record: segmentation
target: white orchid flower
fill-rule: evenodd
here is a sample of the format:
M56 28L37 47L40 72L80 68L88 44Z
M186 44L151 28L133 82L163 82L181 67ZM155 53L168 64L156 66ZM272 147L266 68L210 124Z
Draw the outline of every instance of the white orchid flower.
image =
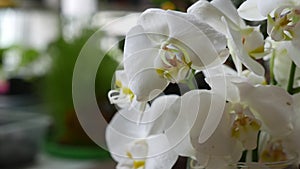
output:
M246 81L252 84L253 85L262 84L266 84L266 80L263 76L259 76L250 71L246 70L245 70L239 75L236 71L229 67L225 65L219 67L215 68L211 68L204 71L204 74L206 78L206 80L215 93L217 93L223 97L220 98L224 98L224 100L236 102L239 98L238 93L238 89L230 82L233 80L237 82L241 82ZM218 122L221 120L223 111L220 110L215 112L213 118L207 118L207 124L210 124L208 129L206 126L204 132L209 133L207 138L211 135L213 130L218 126ZM217 107L224 107L224 105L219 102ZM210 122L215 120L215 123ZM203 134L202 137L200 138L203 138ZM217 124L215 125L212 124Z
M202 22L194 16L186 13L156 9L149 9L142 13L138 20L138 24L131 29L128 33L125 40L124 59L124 68L129 78L129 86L136 96L138 101L145 101L153 99L156 96L170 83L177 83L186 78L191 68L192 69L202 70L206 68L219 65L227 59L228 53L226 48L226 40L224 36L216 31L207 24Z
M246 28L238 31L233 29L227 24L228 38L228 46L230 50L230 52L237 68L238 72L242 72L242 67L241 63L243 64L250 70L256 74L260 76L264 76L265 71L261 64L256 61L255 60L255 59L259 59L268 54L268 53L264 48L264 39L258 27L255 28L251 27Z
M263 1L257 0L247 0L239 7L238 11L241 17L250 20L261 20L268 19L268 27L267 31L274 41L280 41L285 40L290 41L291 39L293 45L297 48L300 48L300 34L299 36L300 28L300 2L297 0L267 0Z
M245 82L240 82L238 83L232 83L228 91L232 93L237 92L237 94L230 94L233 96L230 101L227 102L222 114L221 120L213 134L205 141L201 141L201 132L208 115L212 113L218 113L220 112L215 112L214 105L222 105L222 102L225 102L224 96L218 94L218 92L213 87L212 91L191 91L190 93L198 93L198 95L194 94L189 96L189 100L199 100L199 112L195 122L190 133L190 139L193 147L196 151L196 160L207 169L222 168L229 168L228 164L236 163L241 157L243 150L254 150L257 146L258 131L262 130L270 132L273 136L281 138L291 132L291 118L285 111L292 111L292 101L291 96L286 93L283 89L269 86L258 86L256 87ZM210 83L217 79L211 79ZM216 121L210 121L210 123L214 123ZM193 107L192 102L189 106ZM211 98L219 98L216 100ZM274 102L278 104L274 106Z
M295 113L293 117L294 129L292 133L287 137L283 139L282 140L283 143L285 147L290 152L299 154L300 152L300 147L299 143L300 135L300 104L294 104L294 108L295 112L293 113ZM300 93L298 93L293 95L293 99L294 103L300 103ZM298 157L299 159L300 161L300 157ZM294 112L289 112L292 113Z
M135 109L130 109L121 109L114 117L108 126L106 130L106 140L108 148L113 158L118 162L117 169L158 169L165 168L167 169L172 167L176 161L178 157L178 155L175 151L171 149L169 142L165 134L155 132L155 134L151 134L154 119L146 119L140 117L140 112ZM143 113L152 113L148 111ZM156 118L158 117L152 116L152 118ZM159 111L160 114L163 111Z
M115 73L115 80L116 78L115 84L115 88L117 89L110 90L108 93L108 97L110 101L111 104L116 104L120 107L122 108L129 107L135 96L128 86L128 80L127 76L125 72L121 70L117 70Z
M195 90L193 95L190 95L190 100L200 100L199 105L196 106L191 103L190 102L190 106L195 107L199 106L198 110L199 112L195 122L191 130L190 135L190 139L193 146L196 151L196 160L203 166L208 169L221 168L225 167L228 164L237 162L240 158L242 154L243 148L240 142L231 136L231 129L232 119L227 111L227 105L224 110L223 108L221 121L217 124L217 128L209 138L203 142L201 138L201 132L203 129L206 120L209 115L214 113L218 114L220 113L216 105L222 105L225 101L223 97L210 91ZM211 121L210 123L215 123L215 121Z
M120 108L135 108L141 112L143 112L148 106L149 105L145 102L138 102L136 99L136 97L132 91L129 87L129 83L127 75L124 70L117 70L115 73L115 83L114 87L115 89L110 90L108 93L108 97L111 104L115 104Z
M274 59L274 66L273 70L275 79L277 82L278 86L280 86L284 88L286 88L289 80L288 78L289 76L291 63L293 60L296 65L297 65L295 75L294 85L292 86L296 87L300 86L300 68L299 70L300 63L300 59L299 54L300 50L296 49L291 43L291 42L284 41L276 42L268 38L268 40L272 46L272 51L271 55L273 55Z
M249 107L251 111L258 119L262 121L262 130L264 130L276 137L281 137L286 135L291 132L292 128L291 119L292 121L290 114L285 112L293 112L293 101L291 96L283 89L279 87L275 86L264 86L260 85L256 86L253 86L247 83L236 84L239 90L240 99L240 103Z
M274 18L272 18L269 14L268 17L268 26L267 31L273 40L278 41L283 41L283 40L287 41L291 41L294 46L298 48L300 48L300 37L299 33L300 29L300 21L299 23L300 17L300 6L296 7L297 8L282 6L284 7L278 8L276 9L274 13Z
M229 79L226 77L229 77L238 81L242 81L241 79L248 82L253 85L257 85L259 84L263 85L267 83L266 80L267 79L263 76L259 76L254 73L253 72L246 69L241 72L243 73L240 74L235 70L227 65L222 65L222 66L214 68L211 68L204 71L203 72L205 76L208 80L211 77L219 77L223 76L224 78L222 79ZM216 89L217 88L221 90L223 90L227 88L225 87L220 86L221 81L218 85L217 83L217 87L212 87ZM218 80L222 80L221 78ZM212 84L211 82L210 84ZM223 93L225 93L224 91Z
M258 21L266 19L268 15L274 16L274 10L283 6L299 6L300 4L300 2L297 0L262 0L264 1L258 0L246 0L246 1L242 3L238 9L238 12L241 17L247 20L256 21Z
M295 157L298 157L296 160L300 160L299 159L298 154L300 153L300 147L299 143L300 135L300 105L294 103L300 103L300 94L298 93L293 95L293 100L294 104L293 105L294 111L288 112L285 113L289 114L292 118L293 128L292 132L285 136L286 137L275 138L265 132L262 132L260 136L260 146L259 150L260 154L260 161L265 162L269 162L282 161L291 159Z
M230 0L214 0L210 3L206 1L202 0L196 3L189 8L187 12L196 16L205 21L215 29L221 32L226 35L228 42L228 46L234 62L237 69L240 74L242 71L242 63L249 69L258 75L263 76L265 71L261 64L260 64L253 59L260 59L268 53L264 48L264 38L260 31L259 32L259 27L251 27L247 26L244 22L239 16L234 6Z
M275 137L282 137L290 133L292 129L291 116L288 112L293 112L293 103L292 96L288 94L285 90L279 87L274 86L262 85L253 85L246 81L242 78L236 77L227 77L226 80L227 88L227 92L225 96L228 102L232 104L232 113L236 115L236 121L240 121L238 120L241 119L245 120L249 118L250 121L254 121L258 124L261 124L261 129L269 133ZM216 83L220 83L220 81L225 79L222 77L211 77L206 80L212 86L213 86L212 90L219 93ZM249 147L255 148L256 142L255 138L250 140L253 140L249 143L245 142L243 144L245 148ZM256 133L260 128L255 127ZM241 143L244 137L240 137ZM249 128L254 127L250 125ZM241 134L238 136L242 136Z
M196 156L198 161L207 168L228 168L228 164L236 163L240 158L243 150L254 150L257 146L257 138L259 130L265 131L271 134L275 138L280 138L282 139L292 133L292 127L293 101L290 95L281 88L272 86L255 86L250 84L243 79L239 82L237 78L228 78L228 82L234 79L235 83L229 84L227 93L231 96L225 107L221 121L218 127L210 138L205 142L199 142L199 133L203 124L203 119L206 119L205 114L199 114L199 115L191 132L191 140L193 145L196 150ZM201 112L208 112L209 103L200 102L201 108ZM211 78L209 83L218 83L218 78ZM212 91L214 95L218 95L219 92L213 88ZM204 100L210 100L208 97ZM211 121L212 124L215 121ZM222 98L223 96L218 96Z
M170 153L186 156L196 159L209 169L222 167L229 162L235 163L239 160L244 149L240 141L232 137L232 120L230 113L223 109L222 110L222 115L221 124L215 121L212 123L218 123L217 128L213 133L213 135L203 142L201 138L201 132L204 130L205 122L211 114L219 114L220 109L216 105L226 104L224 98L209 91L205 90L193 90L180 97L180 98L172 96L168 98L165 96L157 98L153 103L149 111L144 114L143 119L138 126L147 131L144 135L137 137L141 137L143 141L152 138L146 136L152 136L158 133L162 133L167 139L167 147L160 147L161 151L165 152L164 150L169 148L168 154L162 153L166 156ZM109 144L110 152L114 152L110 147L112 147L117 153L119 150L126 151L128 149L115 146L117 141L115 143L111 142ZM147 163L152 163L151 158L139 158L143 160L137 162L147 165ZM124 158L128 161L123 165L128 165L132 166L134 162L131 157ZM120 136L116 136L115 139L118 139L118 145L122 147L127 144L123 143L120 143ZM169 161L163 163L165 166L162 168L169 168ZM129 131L136 133L138 130L130 127ZM144 149L150 150L150 146L143 145ZM162 163L163 162L160 160L155 158L157 164ZM124 126L117 130L120 131L125 128ZM124 122L119 121L118 124L124 124ZM111 124L117 124L113 120ZM148 123L149 121L151 124L145 127ZM164 114L162 110L167 110ZM160 146L160 141L156 140ZM111 133L109 129L107 133ZM159 155L157 158L161 158Z
M237 12L236 8L230 0L214 0L210 2L206 0L199 0L191 6L189 7L187 11L188 13L196 16L202 20L206 22L216 30L226 35L227 33L226 29L224 29L225 24L221 21L223 16L227 21L230 26L235 28L236 29L243 27L247 27L246 26L245 22L241 19Z
M151 169L171 168L176 161L179 155L187 156L191 157L195 156L194 150L191 144L188 136L190 130L197 115L198 111L197 109L198 105L194 103L194 108L187 107L192 101L184 98L189 98L188 94L181 99L179 96L172 95L162 96L155 99L150 108L143 112L143 116L140 116L140 112L135 109L121 109L114 117L107 128L106 133L106 137L108 148L112 156L118 163L117 168L140 169L140 168ZM189 115L185 110L189 110Z

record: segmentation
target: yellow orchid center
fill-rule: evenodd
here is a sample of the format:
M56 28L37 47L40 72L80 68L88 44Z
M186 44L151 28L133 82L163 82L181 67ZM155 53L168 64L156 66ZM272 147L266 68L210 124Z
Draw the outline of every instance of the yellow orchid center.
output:
M119 88L122 92L124 94L128 96L129 96L131 102L133 100L134 96L134 94L130 88L123 86L121 81L120 80L116 80L115 84L117 88Z
M145 166L145 161L144 160L142 161L136 161L135 159L134 163L133 168L136 169L144 168Z
M126 155L129 159L130 163L128 163L131 169L143 169L145 168L148 151L148 145L146 141L144 140L138 140L134 142L130 145L130 146L128 150L126 151Z
M242 40L241 38L242 43L244 46L246 50L249 55L250 56L255 59L255 56L261 54L265 54L264 41L262 36L260 41L259 41L255 38L260 32L253 28L246 28L242 30L241 29L242 36ZM253 45L254 44L256 45Z
M132 154L129 152L126 153L126 154L128 158L132 159L133 161L133 168L131 169L141 169L145 168L145 162L146 164L145 160L134 160Z
M256 148L256 139L261 126L260 122L256 119L254 117L250 117L246 115L242 114L238 114L238 116L234 121L231 130L231 136L234 138L238 139L243 145L246 149L251 149L249 150Z
M182 76L181 76L177 74L183 73L181 72L187 73L190 68L192 63L184 49L175 44L169 43L168 44L167 42L162 44L161 49L161 53L160 57L161 57L162 64L160 68L156 69L156 72L162 77L174 83L179 81L182 80Z
M284 150L282 143L280 140L276 140L278 141L270 142L268 143L266 147L262 152L260 156L260 161L263 162L268 162L283 161L287 160L287 154Z
M300 18L300 16L299 9L286 9L290 11L286 12L286 10L278 11L276 11L273 19L269 14L268 19L268 24L272 26L272 28L270 32L269 32L273 40L274 39L275 41L288 40L292 40L294 36L294 29L295 25L299 22Z

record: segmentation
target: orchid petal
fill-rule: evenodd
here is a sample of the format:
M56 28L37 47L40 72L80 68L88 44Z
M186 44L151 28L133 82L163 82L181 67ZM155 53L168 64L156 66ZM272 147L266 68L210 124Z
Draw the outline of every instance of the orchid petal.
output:
M236 147L232 148L232 152L229 154L225 156L207 155L203 153L199 152L197 157L197 161L199 158L200 164L206 164L205 167L205 169L217 169L215 168L222 169L233 169L231 168L236 166L231 166L231 164L234 164L239 161L242 155L242 153L241 148L242 150L241 144L236 144Z
M183 138L179 144L174 148L174 151L180 155L181 156L193 158L195 158L196 154L196 152L191 142L191 140L188 134L187 136Z
M236 11L236 9L233 5L231 1L225 0L215 0L210 3L206 1L199 1L194 4L190 7L188 8L187 12L196 16L201 20L206 22L216 30L224 34L224 36L227 32L222 28L224 28L224 24L221 20L222 17L225 17L228 22L232 27L236 27L245 26L245 22L241 19Z
M205 77L218 76L222 76L226 75L225 76L229 75L234 76L234 75L237 76L237 72L234 69L227 65L224 64L218 67L215 67L204 70L203 71L203 72L205 76Z
M225 98L221 97L218 95L212 95L211 101L214 105L215 104L219 106L211 106L207 117L205 122L204 123L203 128L200 134L199 141L199 143L202 143L208 140L214 132L218 126L218 125L221 120L225 105Z
M223 29L224 25L221 21L221 19L224 15L220 10L215 7L210 3L206 1L199 1L197 2L188 8L187 12L190 14L194 15L201 20L207 23L216 30L220 32L225 35L226 34L226 30ZM231 19L227 19L229 20L228 22L232 25L236 25L236 22L231 21Z
M148 145L147 141L144 139L140 140L139 140L128 144L128 150L130 153L133 159L145 159L146 156L147 158L148 152L149 151L148 148L149 148Z
M130 56L134 53L145 50L145 49L152 48L156 45L148 39L147 32L146 33L142 26L138 25L137 25L132 28L131 28L127 34L125 39L124 52L124 59L125 59L129 56Z
M226 45L226 38L221 34L217 32L208 25L204 23L199 22L193 15L188 15L183 13L172 11L167 11L167 19L170 31L170 37L176 41L178 41L184 49L189 55L192 62L192 66L198 67L202 68L207 66L212 63L221 56L222 57L227 57L220 54L224 50Z
M111 153L112 157L117 161L120 161L122 158L127 157L126 154L127 150L125 145L135 141L136 140L142 139L147 136L150 128L149 125L140 125L136 122L135 121L131 121L130 119L134 119L133 115L134 116L140 112L135 112L135 110L122 109L120 112L115 115L106 129L106 135L105 135L108 148Z
M144 69L150 68L154 68L154 61L157 56L158 56L159 50L155 48L150 48L142 50L141 50L134 53L130 55L126 58L124 58L124 69L129 79L133 78L133 75L134 77L136 73Z
M131 119L135 119L134 116L135 116L142 113L134 109L130 109L126 108L128 109L122 109L114 116L109 125L111 130L112 129L116 131L127 137L143 138L148 135L151 126L148 126L151 124L145 124L141 125L140 126L138 121L129 120Z
M272 41L272 45L274 46L276 50L274 52L275 58L274 65L274 69L273 69L276 81L277 81L279 86L286 88L287 86L291 63L292 58L297 66L295 74L295 79L299 79L300 75L300 70L298 66L299 64L298 49L295 49L293 45L292 45L290 41L284 41L278 42ZM299 80L295 80L294 85L295 86L299 86L298 81Z
M235 76L211 76L213 77L209 77L205 78L205 80L211 87L214 92L217 93L227 100L233 102L237 102L239 99L239 95L237 87L231 83L232 81L236 82L240 82L245 81L245 78L243 78Z
M239 15L243 18L247 20L254 21L259 21L264 20L268 17L262 15L259 10L258 5L258 0L248 0L241 4L237 11Z
M282 42L282 47L286 49L288 53L288 55L295 63L299 68L300 66L300 56L299 58L300 49L292 44L292 42L288 41L286 42Z
M300 22L299 22L295 25L294 29L294 33L293 35L292 44L293 44L295 48L299 49L300 47Z
M224 13L224 16L229 19L234 23L238 25L240 27L244 27L246 25L242 19L240 17L235 6L234 5L231 0L214 0L210 3L217 8L223 13Z
M249 106L251 110L254 110L255 115L259 116L263 122L264 128L272 134L270 135L278 136L282 136L287 134L291 132L292 128L291 123L291 114L293 114L293 101L291 96L283 89L279 87L275 86L253 86L247 83L236 83L237 87L239 88L240 94L241 102Z
M170 127L177 117L179 113L180 106L179 101L180 101L179 96L175 95L164 95L166 96L161 96L155 99L152 104L151 106L151 110L148 111L150 112L145 112L142 121L142 123L153 123L153 127L151 129L150 134L155 134L164 132Z
M187 103L191 100L198 100L199 105L193 104L191 101L190 103L191 109L187 109L189 110L193 110L190 112L194 112L193 108L199 112L196 119L195 120L194 124L191 129L190 133L191 141L195 148L198 143L199 145L198 141L200 134L201 131L203 127L205 120L208 115L212 103L211 102L212 93L210 91L200 90L189 91L190 94L187 94L186 97Z
M133 92L135 94L138 101L144 101L151 100L157 96L167 87L168 83L168 81L162 77L159 76L156 69L154 68L146 68L148 69L144 69L139 72L138 72L131 78L129 83L129 87Z
M115 78L116 80L121 82L122 84L121 85L123 86L127 86L128 84L128 78L125 71L123 70L117 70L115 73Z
M283 140L285 144L286 147L292 152L300 153L300 146L299 142L300 136L300 104L294 104L294 107L295 113L293 118L294 122L294 129L292 133L286 138ZM300 103L300 93L298 93L293 95L293 99L294 103Z
M270 24L269 23L271 23L272 22L268 22L268 27L268 30L271 30L269 31L268 32L272 38L273 39L276 41L280 41L284 40L285 37L283 28L282 27L274 26L274 27Z
M258 3L257 5L258 9L263 16L267 16L269 14L277 8L284 5L288 5L292 2L289 0L262 0L264 1L258 0L257 3Z
M166 11L161 9L157 9L151 8L143 12L138 20L138 24L142 25L145 32L150 39L156 44L160 44L162 41L162 39L167 39L168 35L169 35L169 31L166 19Z
M188 92L183 95L181 99L181 104L176 103L182 107L177 108L178 113L171 126L165 132L168 138L170 138L170 145L175 148L175 152L176 150L180 155L187 156L194 156L194 150L191 144L190 140L190 136L189 134L191 129L195 122L196 116L197 118L198 113L200 113L199 109L200 105L198 104L192 104L195 103L200 103L200 95L198 95L202 92L197 90L193 90L189 92ZM201 91L204 92L206 91Z
M291 59L288 57L288 53L286 49L282 49L279 47L278 47L274 54L276 54L275 57L276 55L274 62L274 70L273 68L275 79L281 87L287 88L288 80L287 76L288 76L291 63ZM282 44L283 44L283 42L279 42Z
M228 37L229 44L231 45L231 49L246 67L252 71L256 74L260 76L263 76L265 72L263 66L251 58L247 52L246 52L242 43L242 37L240 33L240 32L234 30L227 25ZM226 22L225 19L224 22Z
M171 169L172 167L175 163L177 161L178 155L175 151L170 148L169 141L167 137L165 135L161 134L160 135L156 135L152 137L151 137L147 140L149 147L148 158L146 162L145 167L147 169Z
M197 148L203 152L216 156L225 156L230 155L235 153L236 148L238 148L240 152L239 156L243 150L243 148L239 141L232 137L231 136L231 126L232 124L229 112L227 111L231 110L227 107L225 107L223 115L222 113L222 118L217 128L210 138L205 142L199 144L201 145Z
M224 98L219 96L219 95L212 94L211 92L203 90L196 90L186 93L186 99L182 99L184 100L188 103L182 105L191 108L191 112L190 110L189 113L193 113L191 115L184 118L188 118L187 121L192 121L194 125L192 128L191 133L190 133L192 141L196 139L197 140L201 143L205 142L214 132L217 127L220 120L221 120L222 114L224 110L225 102ZM201 104L194 105L192 100L199 100ZM199 113L196 119L195 116L194 118L193 112L194 114L197 109ZM214 105L219 105L217 106L212 106Z
M300 93L296 93L298 94L294 94L293 97L294 103L295 103L297 103L293 105L295 106L294 107L295 110L298 114L299 116L300 112L300 104L297 104L299 103L300 103Z
M264 44L264 38L262 34L258 29L259 29L257 26L255 30L254 28L254 31L247 36L246 36L244 44L244 49L245 47L246 51L248 51L255 53L256 50L260 48L262 48L263 50ZM263 53L263 51L260 51L260 53Z
M259 76L248 70L245 70L241 73L244 74L242 75L246 77L248 82L254 85L261 84L265 84L266 82L266 80L264 76Z

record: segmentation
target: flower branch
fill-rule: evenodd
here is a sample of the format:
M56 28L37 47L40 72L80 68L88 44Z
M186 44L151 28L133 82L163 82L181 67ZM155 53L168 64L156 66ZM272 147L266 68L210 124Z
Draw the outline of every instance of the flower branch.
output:
M290 94L294 94L294 86L293 88L294 83L296 68L296 64L292 61L290 68L289 78L288 81L287 90Z
M265 167L266 162L279 162L290 159L292 153L300 153L300 146L298 142L300 138L300 93L300 76L299 72L300 60L299 56L300 50L300 2L296 0L275 0L277 2L256 0L247 0L237 9L230 0L201 0L196 2L185 12L157 9L148 9L141 14L137 22L126 35L123 62L124 69L116 71L116 86L109 93L109 97L112 104L116 104L120 109L108 126L106 133L106 138L111 155L118 163L117 168L128 169L171 169L179 156L185 156L198 161L194 164L199 164L207 169L225 168L240 161L259 166L251 168ZM189 88L180 95L162 95L163 91L171 84L185 83ZM259 21L268 19L267 33L268 37L264 37L259 26L248 26L244 20ZM208 89L198 89L195 83L195 72L204 74ZM266 84L266 72L260 61L270 58L270 84ZM232 68L225 64L228 58L234 62Z

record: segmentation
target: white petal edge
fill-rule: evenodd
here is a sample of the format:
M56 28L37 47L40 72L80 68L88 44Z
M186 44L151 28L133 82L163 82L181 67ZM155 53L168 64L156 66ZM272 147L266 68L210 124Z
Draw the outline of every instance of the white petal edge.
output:
M138 72L133 75L129 82L129 87L133 92L136 95L137 101L149 101L153 99L161 93L166 88L169 83L167 80L162 77L160 77L156 70L156 68L147 68Z
M288 134L292 131L292 115L294 114L293 105L293 101L292 96L288 94L285 90L279 87L275 86L264 86L262 85L254 86L248 83L236 83L236 85L239 89L240 94L241 102L249 106L250 110L254 110L255 115L259 117L263 122L265 128L271 135L276 136L284 136Z
M264 20L268 17L262 15L259 10L258 7L257 0L248 0L241 4L237 11L238 11L238 14L243 18L247 20L254 21L259 21Z
M132 27L126 35L125 39L124 50L124 58L126 58L134 53L145 49L152 48L156 45L151 41L147 35L147 34L141 25L137 25L133 27Z

